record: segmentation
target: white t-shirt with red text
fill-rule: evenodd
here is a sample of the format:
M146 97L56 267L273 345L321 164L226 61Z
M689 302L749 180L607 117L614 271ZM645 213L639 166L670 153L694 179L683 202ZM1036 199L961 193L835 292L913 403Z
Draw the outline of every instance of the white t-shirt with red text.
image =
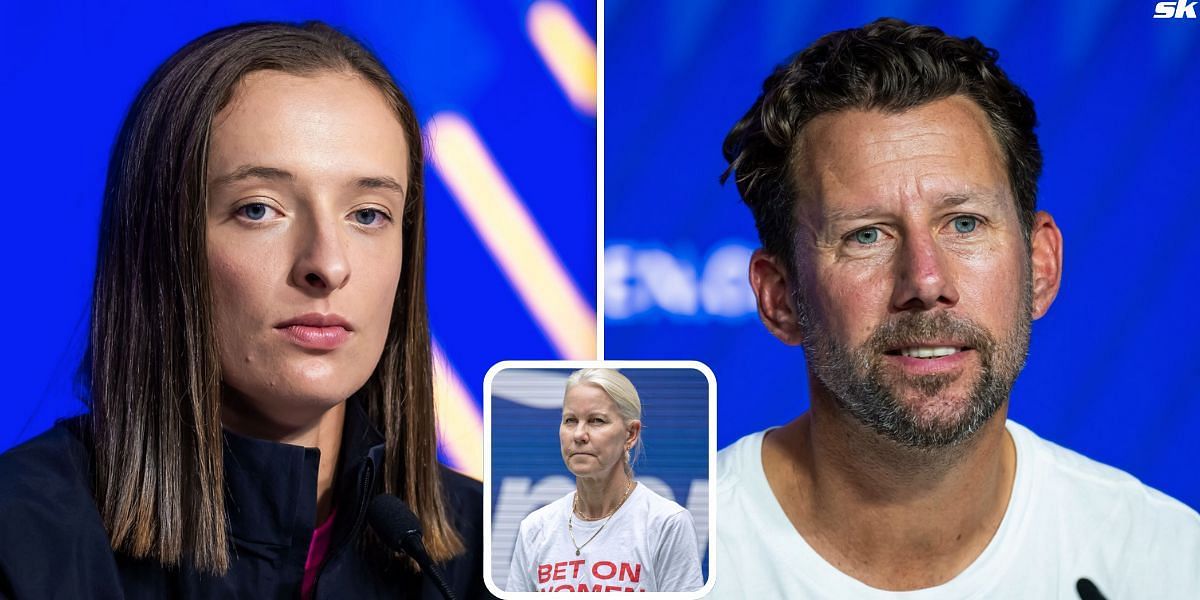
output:
M573 518L574 540L583 546L578 555L568 532L568 519L573 511L574 491L532 513L521 521L506 586L508 591L693 591L703 586L700 554L693 521L689 512L677 503L662 497L639 483L607 523L603 520L589 521Z
M1000 526L980 556L955 578L934 587L906 592L891 592L871 587L843 573L822 558L794 528L770 488L761 465L763 431L745 437L719 453L717 499L721 518L716 541L715 589L709 598L799 599L828 598L931 600L1013 598L1080 600L1079 580L1088 579L1106 599L1200 600L1200 515L1185 505L1144 485L1130 475L1042 439L1017 423L1006 422L1016 448L1017 464L1011 497Z

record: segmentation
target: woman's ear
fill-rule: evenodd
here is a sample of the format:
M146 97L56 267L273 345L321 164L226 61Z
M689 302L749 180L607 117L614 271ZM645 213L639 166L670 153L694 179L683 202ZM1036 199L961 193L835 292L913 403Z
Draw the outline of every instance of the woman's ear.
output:
M640 420L631 420L628 425L628 431L629 435L625 447L626 450L630 450L637 442L640 437L640 433L642 425Z

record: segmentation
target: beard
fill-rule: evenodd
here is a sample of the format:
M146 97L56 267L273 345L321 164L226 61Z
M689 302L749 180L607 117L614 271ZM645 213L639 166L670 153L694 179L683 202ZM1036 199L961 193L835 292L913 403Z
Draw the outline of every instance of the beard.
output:
M1008 332L998 338L982 326L967 317L946 312L905 312L879 325L866 342L856 348L842 344L814 314L809 301L798 293L795 297L805 353L811 372L832 394L840 408L877 434L905 447L926 450L955 446L971 438L1004 405L1027 356L1032 318L1032 284L1027 280L1024 286L1016 321ZM953 340L976 351L980 363L978 373L964 398L951 397L949 387L959 378L969 376L969 371L918 375L910 375L896 369L885 369L885 353L901 347L927 345L934 340ZM910 399L907 403L901 393L907 390Z

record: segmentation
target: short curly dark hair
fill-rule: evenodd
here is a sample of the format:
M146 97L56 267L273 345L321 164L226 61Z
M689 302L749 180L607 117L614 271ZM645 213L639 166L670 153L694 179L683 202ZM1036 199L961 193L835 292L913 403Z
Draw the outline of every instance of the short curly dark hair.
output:
M723 184L732 173L742 198L752 211L763 248L792 266L795 241L793 219L796 192L792 175L793 149L804 126L818 115L850 109L865 109L895 113L957 94L973 100L986 114L993 135L1000 146L1027 244L1036 210L1037 181L1042 167L1042 156L1035 133L1036 115L1032 101L997 65L998 53L975 38L956 38L934 27L915 25L896 19L882 18L862 27L829 33L776 69L763 83L763 92L747 113L735 124L724 141L723 152L729 165L720 180Z

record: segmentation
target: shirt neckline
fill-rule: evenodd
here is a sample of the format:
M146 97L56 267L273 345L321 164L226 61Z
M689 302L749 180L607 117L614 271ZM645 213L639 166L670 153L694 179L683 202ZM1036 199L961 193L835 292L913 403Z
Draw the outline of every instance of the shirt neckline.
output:
M617 518L626 512L627 507L632 503L642 487L641 483L635 481L634 488L626 500L608 519L586 520L575 518L572 526L575 531L581 530L591 532L607 522L620 520ZM573 509L576 491L572 491L568 496L568 502L566 506L566 511L569 519L574 516Z
M766 434L773 428L751 434L747 460L753 464L741 470L748 474L747 493L770 499L760 517L786 540L788 550L798 553L802 559L796 562L817 569L820 582L833 582L837 589L828 590L833 597L843 596L859 598L905 598L911 600L940 597L983 598L1000 582L997 573L1004 573L1020 548L1026 525L1035 465L1028 431L1014 422L1006 420L1006 429L1012 437L1016 456L1012 489L1000 526L982 552L962 571L947 582L932 587L908 591L889 591L873 587L837 569L816 552L791 523L767 481L762 460L762 445ZM784 551L772 547L771 551Z

